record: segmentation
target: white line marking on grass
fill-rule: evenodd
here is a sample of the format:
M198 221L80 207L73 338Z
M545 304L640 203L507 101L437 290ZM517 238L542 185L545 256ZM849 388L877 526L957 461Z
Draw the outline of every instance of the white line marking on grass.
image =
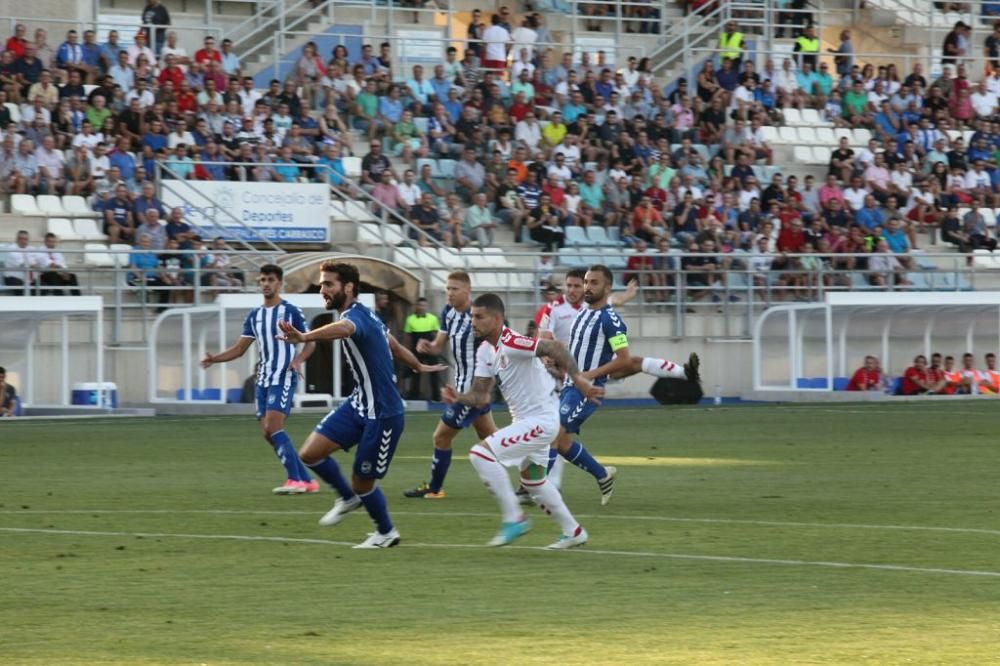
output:
M877 564L787 559L760 558L632 551L584 549L568 551L574 553L609 556L655 558L679 560L791 566L806 566L830 568L876 570L928 574L991 577L1000 578L1000 572L991 571L909 566L889 564ZM0 533L95 537L167 538L251 542L296 543L318 545L353 546L353 542L319 539L273 536L177 533L103 531L0 527ZM451 543L453 544L412 543L404 542L406 548L445 549L491 549L486 545ZM544 547L524 546L507 546L506 549L549 552Z
M769 521L765 520L634 515L600 514L574 514L583 519L606 519L620 521L636 521L723 524L831 529L850 529L933 532L1000 536L1000 529L930 526L806 522L792 521ZM95 514L158 515L187 514L202 515L287 515L292 516L317 514L321 510L279 510L205 509L97 509L9 510L0 510L0 515L77 515ZM495 518L497 514L488 512L446 512L392 511L393 515L424 517L462 517Z

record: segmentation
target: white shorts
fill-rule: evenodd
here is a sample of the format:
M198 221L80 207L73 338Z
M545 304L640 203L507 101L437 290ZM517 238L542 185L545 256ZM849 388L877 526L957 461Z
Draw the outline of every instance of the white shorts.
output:
M529 417L515 422L499 430L485 440L501 465L522 468L530 463L547 467L550 446L558 435L560 426L557 413L551 417Z

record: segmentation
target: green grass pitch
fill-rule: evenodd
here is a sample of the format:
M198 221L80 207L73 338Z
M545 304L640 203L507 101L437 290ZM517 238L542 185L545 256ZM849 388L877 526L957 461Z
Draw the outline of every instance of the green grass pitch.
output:
M567 467L564 488L568 504L592 535L587 547L567 552L543 552L559 531L548 518L531 509L534 528L515 548L485 549L499 521L498 510L465 458L474 435L462 433L443 501L403 499L401 492L426 477L435 414L412 414L384 488L403 541L399 548L375 553L350 550L371 528L361 510L331 529L315 523L334 501L330 490L308 497L276 497L269 492L284 476L251 417L93 420L0 423L0 665L107 664L457 664L1000 664L1000 520L997 513L1000 464L996 402L600 410L587 425L583 440L596 456L619 466L621 477L613 502L601 508L595 482L581 471ZM288 430L298 444L319 419L318 414L293 415Z

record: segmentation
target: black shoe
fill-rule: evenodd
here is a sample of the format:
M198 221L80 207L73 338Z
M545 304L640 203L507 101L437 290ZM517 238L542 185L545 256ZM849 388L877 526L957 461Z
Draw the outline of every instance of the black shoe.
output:
M684 366L685 376L688 381L696 384L700 384L700 374L699 370L700 366L700 359L696 353L690 353L689 360Z
M423 483L414 488L404 491L404 496L410 498L422 498L433 492L427 483Z

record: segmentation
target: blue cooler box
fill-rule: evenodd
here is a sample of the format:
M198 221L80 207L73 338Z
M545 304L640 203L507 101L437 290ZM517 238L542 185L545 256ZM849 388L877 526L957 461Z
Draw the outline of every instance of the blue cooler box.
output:
M103 383L77 383L72 385L71 404L86 406L97 406L114 409L118 408L118 396L116 384L109 382Z

